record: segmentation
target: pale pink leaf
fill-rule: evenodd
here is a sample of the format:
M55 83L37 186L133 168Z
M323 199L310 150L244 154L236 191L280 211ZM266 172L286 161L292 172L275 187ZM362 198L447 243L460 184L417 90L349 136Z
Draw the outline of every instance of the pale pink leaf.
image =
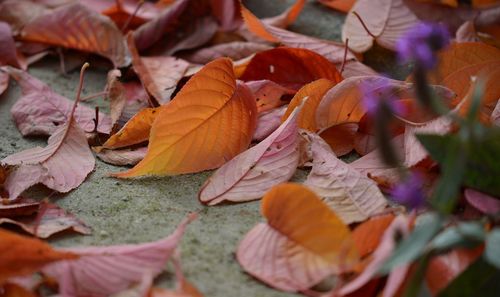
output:
M169 56L179 51L193 49L201 46L210 41L218 29L218 25L214 18L210 16L195 18L190 24L190 26L185 26L182 33L185 37L179 40L173 40L165 45L163 45L163 49L161 51L161 55Z
M138 148L132 148L113 150L104 149L96 154L98 158L105 162L109 164L116 165L134 165L141 161L145 156L147 152L147 147L142 147Z
M278 289L289 292L294 292L306 290L318 283L336 270L335 266L330 263L322 257L312 252L306 248L292 241L271 227L266 223L259 223L248 232L240 243L238 247L236 256L238 261L247 272L261 281Z
M4 22L0 22L0 65L9 65L26 70L27 66L26 62L23 55L17 50L15 42L12 31L9 25Z
M211 0L210 3L211 3L212 13L217 19L219 23L220 30L226 32L236 30L240 26L242 22L242 18L240 12L240 4L239 0Z
M268 136L278 128L281 124L281 118L285 113L287 109L288 105L276 108L269 111L263 112L260 114L257 120L257 126L253 136L252 140L256 141L260 141Z
M347 61L344 66L344 71L341 73L344 78L348 78L356 76L372 76L379 75L377 72L368 66L356 60L350 60L352 61Z
M304 183L323 199L323 201L342 219L345 224L349 224L363 221L376 214L382 212L387 205L387 202L384 196L373 181L335 156L329 145L319 136L308 132L308 137L310 141L313 161L312 169Z
M0 163L4 166L6 165L14 167L8 176L3 187L9 192L9 199L16 199L24 190L35 184L40 183L56 191L65 193L75 188L81 184L89 173L95 168L95 159L88 145L85 133L74 119L75 106L74 104L69 114L66 124L62 125L49 137L47 147L37 147L20 152L9 156L3 159Z
M36 215L32 216L13 219L5 218L0 218L0 224L5 224L5 223L17 225L25 231L40 238L47 238L54 234L64 231L69 230L83 234L90 234L91 230L87 225L72 214L53 204L47 204L41 208L42 215L39 219Z
M403 215L400 215L394 219L391 224L384 233L379 245L373 254L373 259L363 271L363 272L350 282L341 287L339 291L333 296L344 296L354 292L370 281L373 278L377 276L378 271L393 252L397 245L395 239L397 235L407 236L409 233L409 219Z
M107 17L96 12L77 2L75 3L61 6L49 12L38 17L23 28L21 34L23 40L50 44L94 53L105 57L112 61L114 67L124 67L130 64L131 58L126 45L124 37L113 21Z
M53 91L49 86L25 72L12 68L6 68L10 75L17 81L21 88L23 96L16 101L11 110L12 115L17 126L23 136L32 135L51 135L63 125L67 121L70 114L73 102ZM74 115L74 119L83 130L88 133L93 132L95 125L95 111L83 105L79 104ZM97 131L106 134L110 132L111 128L111 118L103 113L99 113L99 123Z
M200 191L199 196L200 201L210 205L214 205L224 201L242 202L261 198L271 187L280 183L288 181L293 175L299 162L299 153L298 146L299 142L297 121L298 109L295 109L286 121L275 131L260 143L235 157L217 170L205 183Z
M119 81L119 77L121 77L121 72L117 69L113 69L108 72L107 79L107 83L106 88L107 96L110 102L110 109L111 125L115 126L122 114L127 102L126 93L123 84Z
M418 18L415 15L403 2L403 0L358 0L347 15L342 31L342 39L344 42L349 38L349 48L356 52L363 53L372 47L374 40L380 45L391 50L395 50L396 41L413 26L419 22ZM352 12L356 12L362 19L366 26L375 37L370 36L359 20Z
M5 0L0 3L0 20L5 22L9 24L14 34L17 35L25 25L29 23L33 20L42 15L50 11L51 10L39 3L28 0Z
M417 134L426 134L443 135L449 132L452 127L453 122L451 118L445 115L437 118L433 120L426 122L425 124L416 126L417 125L406 124L405 127L404 138L404 142L405 158L404 165L408 167L412 167L427 157L428 153L416 137Z
M149 243L96 247L70 248L61 250L73 252L79 255L79 259L60 261L46 266L42 269L43 273L57 280L59 284L59 293L64 296L107 296L124 290L141 281L144 275L149 273L156 276L162 272L179 243L188 223L197 217L192 214L180 224L171 235L163 239Z
M494 215L500 212L500 199L496 198L475 190L471 189L467 189L464 191L464 195L468 203L478 210L485 214L489 214Z
M9 84L9 74L5 72L0 69L0 95L2 95L4 91L8 88Z
M467 21L462 24L458 29L456 33L456 41L461 43L464 42L480 42L480 39L478 38L474 23L473 21Z
M263 44L259 43L247 42L242 42L236 41L227 43L219 44L213 46L200 49L192 53L185 55L181 57L193 63L201 64L205 64L214 60L221 57L228 57L234 60L239 60L247 57L259 52L271 49L273 47Z
M399 173L397 169L389 166L381 159L380 153L379 149L376 149L362 157L349 164L353 168L357 170L361 173L376 181L379 185L387 187L396 183L399 179ZM392 144L396 151L400 155L400 159L404 159L404 139L402 135L396 137L392 140Z
M244 83L250 88L256 99L257 105L257 109L259 113L270 110L285 104L287 101L281 100L282 96L287 95L291 95L296 94L294 90L286 88L272 81L268 80L260 80L256 81L249 81Z

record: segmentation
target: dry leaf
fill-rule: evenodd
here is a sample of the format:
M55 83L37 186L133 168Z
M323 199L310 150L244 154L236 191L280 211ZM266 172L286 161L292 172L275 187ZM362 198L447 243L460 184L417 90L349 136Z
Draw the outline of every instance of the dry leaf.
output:
M221 31L232 31L237 29L241 25L242 21L240 11L240 5L241 5L239 0L211 0L212 14L217 18L219 25Z
M358 130L358 124L354 123L344 123L342 124L333 126L321 132L319 135L328 144L335 155L339 157L343 156L351 152L354 148L354 144L355 136Z
M0 95L2 95L4 91L8 88L9 84L9 74L5 72L0 69Z
M200 201L210 205L214 205L224 201L242 202L261 198L269 189L278 184L288 181L293 175L296 170L299 160L299 143L297 121L297 114L300 112L298 107L281 126L260 143L237 156L217 170L205 183L202 187L198 196Z
M475 190L471 189L465 189L464 194L465 198L469 204L478 210L485 214L495 215L500 212L500 199L496 198Z
M53 204L45 204L38 210L42 212L41 217L35 216L12 219L6 218L0 218L0 224L10 224L17 225L25 231L40 238L47 238L54 234L64 231L69 230L83 234L90 234L91 230L87 225L72 214Z
M389 213L384 215L378 216L374 216L369 219L358 226L353 230L352 235L353 241L356 247L360 257L363 258L368 255L372 253L378 247L384 233L389 226L395 218L394 214Z
M150 131L153 123L162 107L158 107L154 108L145 108L141 110L132 117L117 133L113 135L103 144L103 148L110 149L114 149L121 148L144 142L149 139Z
M358 260L357 255L351 241L351 235L348 228L313 192L302 185L288 183L275 186L265 195L262 201L262 213L267 219L267 223L259 223L250 230L239 244L236 257L245 271L270 286L288 292L294 292L303 291L318 283L326 277L334 273L338 273L347 269Z
M257 106L257 110L259 113L268 111L280 106L286 104L286 101L281 99L285 95L291 95L296 94L294 90L284 87L272 81L268 80L259 80L255 81L249 81L245 83L253 93L256 101Z
M0 22L0 65L9 65L26 70L27 66L26 62L23 55L17 50L14 38L9 24L4 22Z
M74 102L54 92L49 86L25 72L12 68L7 68L8 73L17 81L20 86L23 95L12 107L11 112L17 127L23 136L32 135L51 135L61 128L61 125L68 121L73 103ZM77 108L74 115L74 119L83 130L88 133L94 132L95 124L95 111L92 109L80 104ZM111 129L111 118L103 113L99 113L99 123L97 129L98 132L108 134Z
M40 203L32 199L24 198L20 198L15 201L15 203L8 203L6 204L0 203L0 218L12 218L22 216L28 216L33 214L37 212L39 208Z
M189 222L196 218L196 214L190 214L177 228L172 234L167 237L157 241L147 243L96 247L71 248L59 249L80 256L75 260L60 261L46 266L42 269L43 273L57 280L59 284L59 293L64 296L105 296L125 290L131 285L140 281L146 273L151 273L154 277L163 271L166 263L175 251Z
M79 256L71 252L54 250L46 243L40 240L23 236L1 229L0 228L0 284L2 284L8 279L12 277L26 275L37 271L44 266L52 262L69 259L75 259Z
M96 154L98 158L105 162L109 164L122 166L125 165L135 165L141 161L145 156L147 152L147 147L141 147L137 148L131 148L115 150L104 149L100 151Z
M285 114L283 117L283 121L290 115L295 108L303 103L300 114L298 116L298 127L313 132L317 132L316 121L316 110L325 93L335 85L335 83L327 79L320 79L303 86L295 95L291 101Z
M255 141L261 141L272 133L280 126L282 122L281 120L287 108L287 105L281 107L273 109L272 110L260 113L257 121L257 125L252 140Z
M148 92L154 97L159 104L164 104L170 101L172 95L179 81L183 77L189 66L189 63L181 59L170 57L157 56L153 57L140 57L134 43L133 35L129 34L127 37L128 46L132 56L132 63L135 71Z
M380 45L391 50L395 50L396 41L419 21L413 12L404 4L403 0L357 0L347 16L342 31L342 39L344 42L349 38L349 48L354 51L360 53L364 52L371 48L375 40ZM366 26L365 28L353 12L356 12L361 18ZM371 33L367 33L366 27Z
M43 14L47 13L51 10L39 3L28 0L5 0L0 5L0 20L8 23L11 27L14 34L18 35L21 30L24 26Z
M208 64L193 76L170 103L162 107L151 129L147 156L131 170L116 174L117 177L132 177L144 175L171 175L197 172L219 167L248 147L256 126L256 111L255 100L249 89L244 84L236 83L231 60L224 57ZM221 126L222 121L225 125Z
M349 12L352 8L356 1L357 0L319 0L320 3L326 6L345 13Z
M245 81L268 79L283 86L297 90L305 84L321 78L328 79L336 83L342 79L340 73L336 70L335 65L330 62L322 56L312 51L305 49L282 47L281 47L258 53L253 57L240 78Z
M373 181L336 157L328 145L318 136L311 133L307 136L310 138L313 161L313 165L312 169L304 183L322 198L322 199L340 218L346 224L363 221L374 215L383 211L387 204L386 199Z
M113 22L107 17L99 14L78 3L59 7L48 13L40 16L25 26L22 30L21 35L22 39L26 41L37 42L95 53L105 57L111 60L115 67L121 67L128 66L131 61L130 54L127 48L123 35Z
M214 46L202 48L192 53L184 55L181 55L182 58L189 61L193 63L201 64L205 64L211 61L221 57L228 57L234 60L239 60L247 57L259 52L271 49L272 47L261 43L243 42L235 41L237 42L232 42L214 45Z

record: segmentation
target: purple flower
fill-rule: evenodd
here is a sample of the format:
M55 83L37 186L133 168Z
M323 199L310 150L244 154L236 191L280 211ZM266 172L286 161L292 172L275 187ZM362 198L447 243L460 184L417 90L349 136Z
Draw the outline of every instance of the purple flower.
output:
M399 114L403 113L403 106L397 102L398 98L396 94L396 90L392 83L390 79L383 77L373 78L363 80L360 85L360 89L362 93L362 103L365 108L370 116L375 116L382 104L386 105L392 113Z
M403 37L398 40L396 45L399 59L402 63L414 62L426 69L433 69L437 62L435 52L447 46L450 41L450 35L446 27L440 24L422 22L410 29Z
M423 191L423 179L421 174L412 172L410 175L408 175L404 181L393 188L390 193L393 201L397 203L402 204L410 209L421 208L425 203L425 197Z

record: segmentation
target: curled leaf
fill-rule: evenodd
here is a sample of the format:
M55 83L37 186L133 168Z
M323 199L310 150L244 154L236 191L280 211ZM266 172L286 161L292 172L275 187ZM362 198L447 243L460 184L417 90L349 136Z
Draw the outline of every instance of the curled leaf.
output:
M131 170L117 174L116 177L130 177L155 174L160 175L168 175L197 172L210 169L217 168L244 150L250 143L256 124L256 108L254 99L249 89L242 84L236 83L231 61L223 57L208 64L193 76L180 91L172 102L162 107L151 129L147 156ZM221 126L222 121L227 124Z
M245 271L258 279L271 286L287 292L296 292L306 290L319 282L329 275L346 270L357 261L357 255L351 241L351 235L347 226L311 191L302 185L288 183L275 186L263 198L261 207L262 213L267 218L267 223L260 223L250 230L239 244L237 252L237 259Z
M37 42L95 53L105 57L111 60L115 67L121 67L128 66L131 61L130 54L127 48L124 37L120 31L116 26L109 18L91 10L82 4L75 3L59 7L50 12L40 16L25 26L21 32L21 36L25 41Z
M245 83L250 89L254 95L257 105L257 110L259 113L271 110L282 105L287 102L281 98L285 95L290 95L295 93L295 91L284 87L272 81L268 80L259 80L257 81L250 81Z
M272 187L283 182L287 181L291 178L295 171L299 161L298 136L298 131L296 119L299 109L296 109L290 116L281 126L265 139L257 145L240 154L217 170L205 183L200 191L199 196L200 201L210 205L214 205L226 200L236 202L240 202L252 200L260 198Z
M139 148L129 148L125 149L113 150L105 149L100 151L96 154L98 158L105 162L109 164L122 166L125 165L135 165L141 161L145 156L147 152L147 147L141 147Z
M253 136L253 141L260 141L268 136L280 126L282 122L281 119L285 112L288 106L281 106L283 107L276 108L269 111L260 113L257 120L257 124L255 132Z
M4 22L0 22L0 65L9 65L26 70L27 66L26 62L23 55L17 50L14 38L13 38L11 29L9 25Z

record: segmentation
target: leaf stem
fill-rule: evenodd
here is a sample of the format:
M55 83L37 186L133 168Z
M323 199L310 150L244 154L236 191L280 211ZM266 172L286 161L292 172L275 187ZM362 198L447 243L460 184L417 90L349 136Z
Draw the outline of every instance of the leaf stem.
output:
M348 49L348 45L349 39L347 38L346 37L345 48L343 59L341 66L340 73L342 76L342 72L343 73L347 58Z
M146 1L142 0L140 1L139 1L134 11L129 17L124 24L121 29L122 32L126 32L125 31L128 27L130 23L144 3Z
M363 27L367 33L369 35L375 39L378 37L376 36L372 33L371 32L366 25L359 14L355 11L353 11L352 14L354 14L358 19Z

